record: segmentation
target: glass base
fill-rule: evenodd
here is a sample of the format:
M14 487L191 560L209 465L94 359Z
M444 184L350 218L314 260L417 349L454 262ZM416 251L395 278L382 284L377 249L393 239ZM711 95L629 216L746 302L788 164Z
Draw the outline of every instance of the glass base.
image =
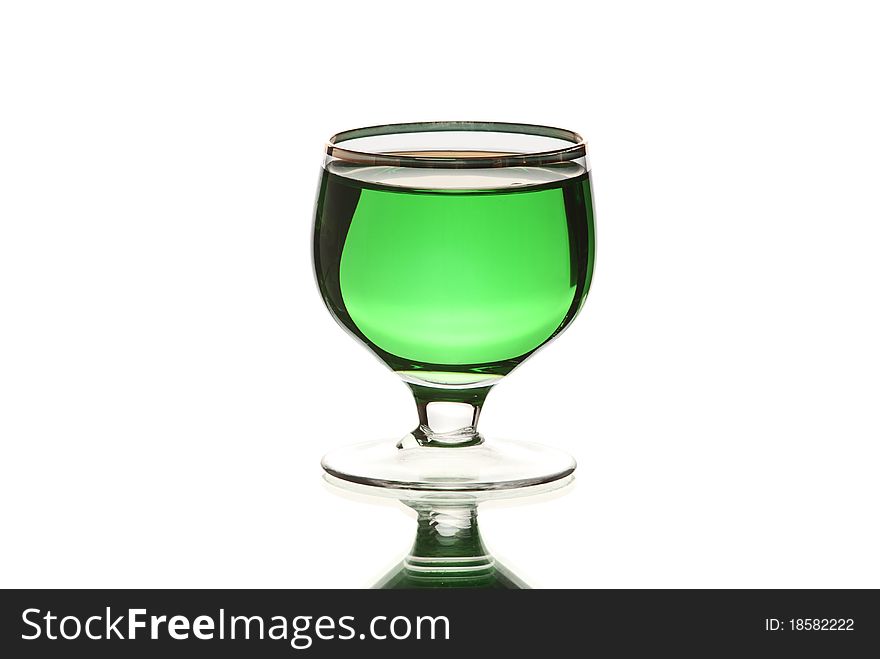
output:
M398 442L383 440L363 443L335 450L324 456L322 466L327 473L337 478L354 483L376 487L433 492L463 491L472 492L525 488L564 479L572 474L577 466L574 458L562 451L534 443L493 439L474 446L422 446L409 436Z

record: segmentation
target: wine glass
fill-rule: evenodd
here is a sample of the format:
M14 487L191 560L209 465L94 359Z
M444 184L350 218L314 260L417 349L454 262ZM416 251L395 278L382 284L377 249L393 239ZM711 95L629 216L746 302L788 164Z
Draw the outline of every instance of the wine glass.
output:
M327 144L316 205L313 252L317 283L329 311L339 323L401 377L413 393L419 418L414 430L400 438L362 443L332 451L321 461L325 471L337 478L366 485L427 492L482 491L527 487L565 478L575 470L575 460L561 451L528 442L483 438L477 424L486 396L497 383L569 325L584 303L590 285L594 259L594 231L589 162L585 143L577 133L557 128L511 123L451 121L383 125L338 133Z

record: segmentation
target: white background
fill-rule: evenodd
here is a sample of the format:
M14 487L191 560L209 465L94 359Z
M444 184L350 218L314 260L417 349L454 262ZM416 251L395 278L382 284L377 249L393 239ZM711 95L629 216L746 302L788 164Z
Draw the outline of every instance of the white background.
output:
M590 140L598 223L597 273L584 311L568 332L495 389L481 421L485 435L535 440L567 449L579 459L578 481L572 493L531 504L487 507L480 518L488 546L535 585L553 587L880 587L878 506L880 210L876 21L867 2L576 2L446 2L6 2L0 12L0 585L7 587L339 587L368 585L407 551L415 526L402 507L342 497L322 484L319 458L331 447L410 431L416 414L405 386L337 326L323 307L310 270L310 225L323 141L335 131L386 122L458 118L542 123L580 130Z

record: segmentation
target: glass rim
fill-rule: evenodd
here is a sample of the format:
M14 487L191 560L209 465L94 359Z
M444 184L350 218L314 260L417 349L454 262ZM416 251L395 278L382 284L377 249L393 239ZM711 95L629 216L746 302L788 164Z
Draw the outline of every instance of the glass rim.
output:
M326 143L326 157L363 165L384 165L398 167L444 168L489 168L549 165L577 160L587 156L587 144L580 134L570 130L535 124L520 123L469 121L426 121L418 122L383 124L344 131L334 134ZM486 155L486 151L475 154L460 154L455 156L418 154L375 151L357 148L349 148L339 145L354 139L401 134L447 132L460 132L516 134L555 139L568 142L569 145L551 149Z

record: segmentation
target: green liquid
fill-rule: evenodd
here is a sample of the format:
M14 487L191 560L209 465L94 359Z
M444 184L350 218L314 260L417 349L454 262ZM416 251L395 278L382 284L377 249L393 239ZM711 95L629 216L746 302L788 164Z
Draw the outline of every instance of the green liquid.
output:
M521 168L514 178L497 179L484 175L488 188L464 189L455 186L470 175L466 171L425 174L415 180L424 187L394 187L400 170L361 167L346 175L324 170L317 202L314 259L319 286L328 308L340 323L382 358L393 369L427 383L472 384L504 375L567 326L580 308L588 291L594 259L594 228L589 174L582 169L562 180L551 168Z

